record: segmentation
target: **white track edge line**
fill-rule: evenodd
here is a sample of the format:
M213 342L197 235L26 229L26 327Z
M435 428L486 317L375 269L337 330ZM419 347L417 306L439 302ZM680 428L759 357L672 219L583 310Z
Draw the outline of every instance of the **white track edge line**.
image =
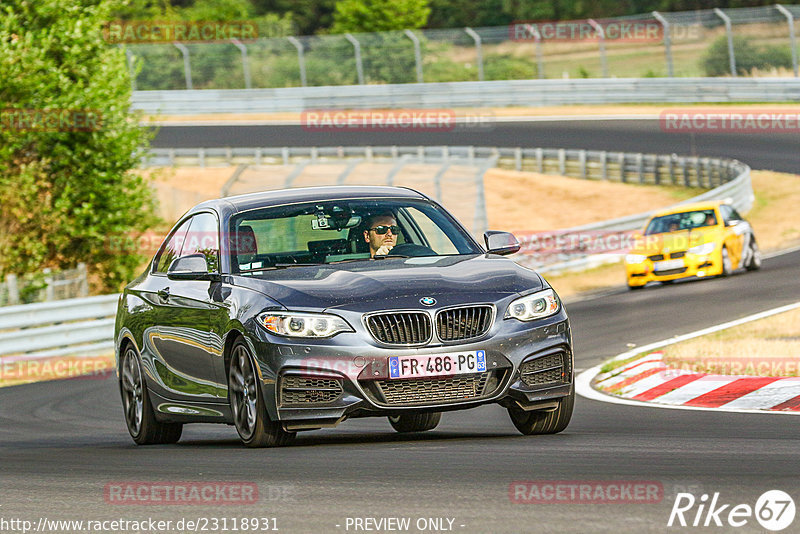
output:
M616 404L656 408L737 413L749 413L787 415L800 415L800 412L775 411L756 409L716 408L660 404L653 402L638 401L606 394L591 387L591 380L599 374L605 362L580 373L575 380L576 392L583 397L593 400ZM625 359L640 353L652 350L711 333L750 322L795 309L800 308L800 302L783 306L686 334L639 347L616 356L609 361Z

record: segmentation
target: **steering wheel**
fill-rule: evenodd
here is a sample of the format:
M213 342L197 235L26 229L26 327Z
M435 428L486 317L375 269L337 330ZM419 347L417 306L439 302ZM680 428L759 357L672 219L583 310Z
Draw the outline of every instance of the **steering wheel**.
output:
M392 248L387 255L388 256L398 255L415 257L413 256L434 256L439 255L433 250L427 246L411 243L402 243Z

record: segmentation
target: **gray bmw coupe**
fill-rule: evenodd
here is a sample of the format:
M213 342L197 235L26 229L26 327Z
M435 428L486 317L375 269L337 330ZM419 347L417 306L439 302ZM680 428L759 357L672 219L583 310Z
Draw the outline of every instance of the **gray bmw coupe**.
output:
M556 293L538 274L503 256L520 250L515 236L504 232L486 232L484 249L442 206L415 190L389 187L323 187L264 192L203 202L180 218L143 274L126 287L119 301L115 331L118 378L127 427L136 444L174 443L180 439L183 423L232 423L246 447L286 445L298 431L332 427L349 418L385 416L398 432L419 432L436 428L442 412L498 403L506 408L516 429L527 435L561 432L568 425L574 404L572 340L567 314Z

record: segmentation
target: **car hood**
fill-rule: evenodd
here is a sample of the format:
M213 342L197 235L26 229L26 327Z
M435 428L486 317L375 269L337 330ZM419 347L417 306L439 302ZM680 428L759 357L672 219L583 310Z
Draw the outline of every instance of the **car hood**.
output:
M341 307L356 310L372 309L375 301L383 301L382 308L420 307L419 299L423 297L435 297L440 306L470 302L490 302L507 295L535 290L543 287L542 279L534 272L507 258L488 255L391 258L380 260L291 268L267 271L254 276L237 276L233 278L235 285L242 286L261 292L291 309L324 309Z

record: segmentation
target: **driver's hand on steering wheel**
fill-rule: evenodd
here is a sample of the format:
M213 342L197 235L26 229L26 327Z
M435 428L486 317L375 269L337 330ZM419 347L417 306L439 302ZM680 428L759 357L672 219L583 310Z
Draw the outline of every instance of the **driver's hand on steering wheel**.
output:
M383 246L379 247L375 253L375 255L388 255L389 251L394 247L391 245L381 245Z

